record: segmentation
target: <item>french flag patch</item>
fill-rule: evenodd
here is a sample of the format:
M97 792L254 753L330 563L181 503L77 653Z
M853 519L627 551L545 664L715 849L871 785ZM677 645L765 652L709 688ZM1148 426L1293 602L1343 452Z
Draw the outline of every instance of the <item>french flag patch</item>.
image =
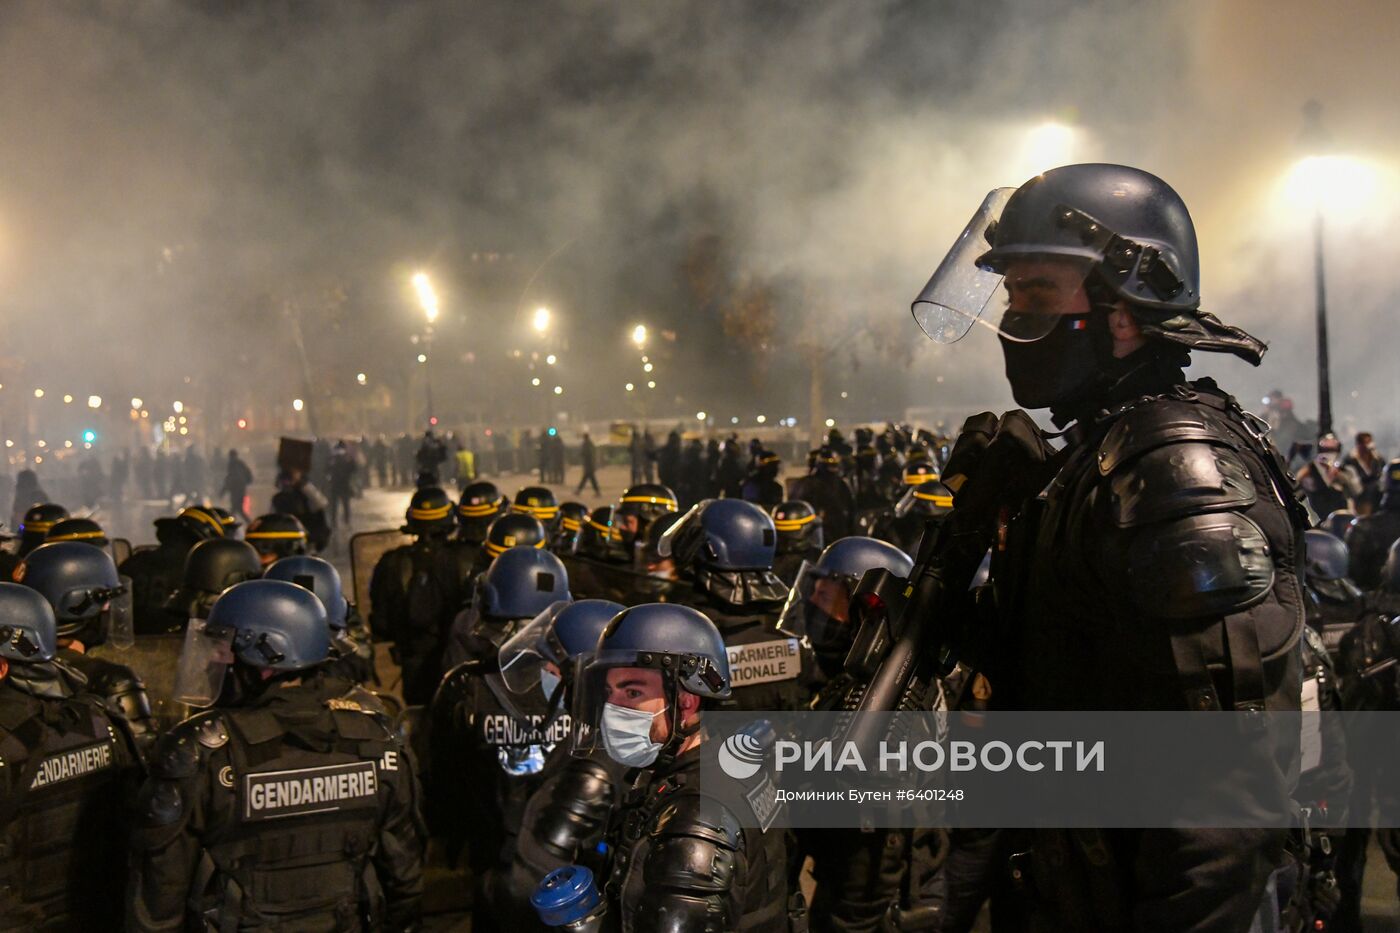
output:
M1087 319L1083 318L1071 320L1070 323L1070 329L1074 331L1081 331L1087 329Z

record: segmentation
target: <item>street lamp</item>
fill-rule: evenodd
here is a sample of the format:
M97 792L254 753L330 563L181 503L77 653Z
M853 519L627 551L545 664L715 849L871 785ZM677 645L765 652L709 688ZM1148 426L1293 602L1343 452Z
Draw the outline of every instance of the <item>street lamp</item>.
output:
M633 329L631 336L632 342L640 349L644 347L648 338L648 331L645 325L641 324L637 324Z
M1331 138L1322 124L1322 105L1314 99L1303 106L1303 126L1298 142L1305 155L1296 163L1285 182L1285 189L1295 202L1310 207L1313 213L1313 234L1315 289L1315 311L1319 404L1318 427L1319 437L1333 431L1326 293L1324 207L1359 206L1375 188L1375 172L1364 162L1332 152Z
M541 306L536 308L533 314L532 323L533 328L537 333L544 334L549 330L552 315L550 311L547 307Z
M418 300L426 319L426 327L423 342L426 350L430 350L433 336L433 326L439 314L440 308L438 296L426 272L419 271L413 275L412 281ZM419 363L424 364L424 376L426 411L429 424L434 423L434 418L430 367L427 352L418 356Z

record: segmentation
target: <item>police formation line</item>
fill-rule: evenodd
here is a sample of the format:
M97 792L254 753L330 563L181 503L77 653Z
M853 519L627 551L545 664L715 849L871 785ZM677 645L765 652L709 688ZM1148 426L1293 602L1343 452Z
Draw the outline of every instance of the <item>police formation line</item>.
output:
M980 322L1001 341L1014 397L1067 429L1058 445L1022 411L971 416L954 440L893 425L831 434L789 489L776 456L754 444L740 497L704 500L682 513L669 487L635 484L613 505L591 510L530 485L509 499L490 481L471 482L455 501L435 485L414 492L397 545L374 560L366 607L351 603L333 566L305 553L306 532L292 515L267 514L240 531L231 515L197 505L156 522L157 543L114 564L99 525L36 503L3 563L0 634L0 929L410 930L420 925L427 841L471 881L473 930L968 930L989 901L999 928L1041 931L1357 929L1366 834L1250 831L779 830L774 801L743 782L698 781L709 710L989 709L1254 710L1397 708L1394 619L1400 580L1400 460L1391 464L1371 514L1332 517L1355 547L1322 528L1264 425L1210 380L1185 380L1190 351L1227 352L1257 365L1265 345L1201 308L1195 237L1185 205L1162 180L1126 166L1069 165L989 196L914 305L916 319L934 340L957 340ZM1395 737L1326 735L1293 782L1288 761L1259 760L1301 806L1367 806L1395 782L1352 783L1345 743ZM893 643L860 638L862 607L878 603L905 614Z

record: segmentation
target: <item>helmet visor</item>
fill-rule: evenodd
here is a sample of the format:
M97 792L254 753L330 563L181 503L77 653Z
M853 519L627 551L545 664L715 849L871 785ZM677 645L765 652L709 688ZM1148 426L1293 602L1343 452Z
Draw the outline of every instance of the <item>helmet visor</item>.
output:
M107 640L113 647L124 650L132 647L135 643L132 581L130 577L120 576L121 585L111 599L109 606L109 624Z
M848 645L851 638L850 598L857 581L845 575L826 573L810 562L803 562L778 622L778 629L785 634L805 639L813 648L824 649Z
M1089 259L1059 255L1038 254L1029 249L991 269L981 258L987 253L997 221L1015 188L997 188L988 194L911 307L919 326L933 341L950 344L964 337L977 323L1014 342L1032 342L1047 336L1064 316L1088 317L1089 305L1083 286L1092 265Z
M174 698L178 701L194 707L207 707L213 705L220 693L228 665L234 661L233 642L235 633L232 628L210 625L205 619L189 619L175 680Z
M658 555L663 558L673 557L674 543L677 535L693 521L696 520L700 507L700 502L690 508L681 518L676 521L663 533L658 541L657 548Z
M514 694L527 695L541 691L541 673L547 662L558 666L560 658L549 642L554 620L569 603L565 601L559 601L550 605L503 644L499 651L500 676L506 688Z
M576 659L571 700L572 754L583 757L607 750L604 730L600 729L606 705L610 702L635 709L646 709L667 717L674 688L666 685L666 674L656 667L659 656L653 655L644 660L639 651L611 649L591 655L583 655Z

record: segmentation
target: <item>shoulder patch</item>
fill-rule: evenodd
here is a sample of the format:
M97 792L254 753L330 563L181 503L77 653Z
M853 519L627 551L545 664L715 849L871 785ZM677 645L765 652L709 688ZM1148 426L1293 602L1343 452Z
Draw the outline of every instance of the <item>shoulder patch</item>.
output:
M1222 444L1192 440L1168 442L1142 454L1109 475L1109 507L1112 519L1119 528L1126 528L1194 514L1243 508L1255 503L1257 496L1255 483L1248 467L1238 452Z

